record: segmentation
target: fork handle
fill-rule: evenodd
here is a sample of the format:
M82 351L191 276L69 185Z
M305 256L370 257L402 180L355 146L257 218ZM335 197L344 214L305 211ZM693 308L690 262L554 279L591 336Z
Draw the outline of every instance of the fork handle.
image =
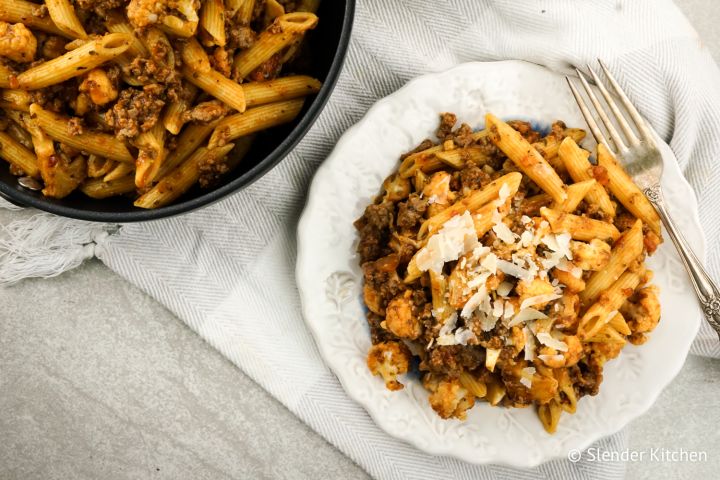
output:
M707 320L720 337L720 290L717 285L712 279L677 228L665 206L662 191L659 184L652 187L645 189L644 193L653 204L658 212L662 221L676 248L688 273Z

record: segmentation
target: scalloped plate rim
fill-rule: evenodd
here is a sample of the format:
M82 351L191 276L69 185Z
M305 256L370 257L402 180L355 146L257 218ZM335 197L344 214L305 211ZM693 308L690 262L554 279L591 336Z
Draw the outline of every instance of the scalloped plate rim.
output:
M321 336L317 329L322 326L311 319L311 309L307 289L304 287L312 260L309 256L303 254L306 248L305 241L313 238L309 233L311 216L316 205L322 198L317 193L326 176L331 172L335 162L339 162L344 146L350 143L352 137L371 121L377 111L417 85L427 81L432 78L452 74L463 74L464 70L491 68L500 65L522 68L537 68L551 72L543 66L534 63L518 60L505 60L490 62L469 62L460 64L443 71L430 73L412 79L396 91L376 101L368 110L359 121L350 127L344 132L327 158L320 166L313 177L297 229L297 256L295 274L304 320L326 365L338 380L344 390L351 399L361 405L378 427L391 436L409 444L429 454L446 456L477 465L495 464L518 468L532 468L552 460L566 457L566 450L557 455L548 455L535 461L528 458L515 457L512 461L497 456L489 461L475 461L467 456L442 446L441 443L421 446L414 438L393 430L370 402L357 395L353 386L349 384L349 379L335 371L335 367L330 359L329 346L320 340ZM589 435L579 440L575 448L583 450L598 440L618 432L633 420L646 413L669 383L675 378L682 368L689 353L690 347L702 321L699 305L692 327L691 340L683 346L682 362L677 361L667 377L660 381L654 396L644 396L642 400L636 404L639 408L634 412L627 414L619 422L608 422ZM676 162L670 167L691 195L690 202L693 208L689 209L689 221L699 229L699 244L696 249L698 256L704 260L706 251L706 239L700 223L696 194L685 178ZM377 388L384 388L380 383Z

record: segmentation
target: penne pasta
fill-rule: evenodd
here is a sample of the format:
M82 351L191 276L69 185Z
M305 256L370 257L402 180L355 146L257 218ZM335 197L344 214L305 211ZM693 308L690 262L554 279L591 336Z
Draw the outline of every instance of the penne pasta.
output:
M592 165L588 160L589 152L580 148L572 138L566 138L560 145L558 151L558 155L565 167L571 177L576 182L580 182L590 180L594 178L591 173ZM614 205L604 187L598 183L587 195L588 201L597 206L612 219L616 215L616 210Z
M209 59L202 47L195 39L188 40L182 50L182 56L184 64L182 72L184 78L197 87L233 108L239 112L244 112L246 108L245 94L242 86L211 68Z
M320 81L311 77L302 75L294 75L261 82L252 82L241 84L243 90L246 104L248 108L261 105L293 99L306 96L318 92L322 85Z
M87 176L90 178L96 178L103 177L111 171L118 165L116 161L100 157L92 154L88 156L87 164L88 168Z
M29 109L40 128L49 136L55 140L77 149L103 157L122 162L134 163L134 159L123 142L109 134L91 131L75 135L70 135L67 128L68 118L59 115L44 109L37 104L32 104Z
M471 192L465 197L427 220L422 224L418 233L418 238L422 238L433 233L454 216L463 214L466 211L472 213L492 200L497 199L502 189L507 188L507 195L511 196L515 194L519 187L522 176L519 172L514 172L505 175L487 185L485 188Z
M603 269L597 271L587 280L585 289L580 294L581 302L586 304L591 303L619 277L637 257L641 255L643 250L643 244L642 221L638 219L631 229L627 230L617 241L613 247L610 259Z
M35 178L39 178L39 173L38 160L34 153L28 149L5 132L0 131L0 157L19 169L27 175Z
M223 0L205 0L202 5L200 13L200 25L212 40L212 45L225 46L226 42L225 23L225 6Z
M29 112L29 107L32 102L32 98L30 94L24 90L6 89L0 91L0 108L20 111L25 112Z
M170 171L178 166L182 163L200 147L211 134L217 125L217 121L206 125L200 124L190 125L184 129L177 139L176 149L169 153L157 176L159 178L166 176Z
M552 207L563 212L568 213L575 211L580 203L588 194L593 188L597 186L597 182L593 179L569 185L567 189L567 199L561 204L556 204Z
M236 56L234 62L234 69L238 78L244 78L274 55L290 45L300 36L317 25L318 19L314 14L305 12L294 12L277 17L274 22L259 35L257 40L253 45Z
M606 325L620 308L629 296L631 296L639 284L641 278L638 273L626 271L607 289L600 295L595 303L589 307L581 319L578 328L578 335L582 338L588 338L592 337Z
M138 208L157 208L169 204L188 190L191 186L197 182L200 175L200 164L212 158L216 159L220 159L226 155L234 146L233 144L228 144L212 149L202 147L198 149L184 162L164 177L149 191L137 199L134 204Z
M466 372L462 372L459 376L459 380L463 387L469 391L472 395L478 398L483 398L487 393L487 386L481 381L470 374Z
M138 189L144 189L152 184L155 179L166 156L165 139L167 130L161 122L157 122L153 128L146 132L141 133L136 140L136 145L139 150L138 157L136 161L135 180Z
M49 16L42 16L38 14L39 5L25 0L0 0L0 21L4 21L10 23L21 23L28 27L64 37L68 37L52 20Z
M256 0L226 0L226 7L229 17L235 17L241 25L247 25L251 22Z
M11 87L11 79L14 75L14 72L6 65L0 60L0 88L5 89Z
M56 26L68 37L73 38L86 39L88 36L73 7L69 0L45 0L45 4L47 8L50 17Z
M661 234L660 227L660 219L658 214L653 206L647 198L604 145L600 144L598 147L598 164L606 169L609 180L608 187L613 194L624 207L634 215L645 223L657 235Z
M290 122L298 115L304 103L304 99L296 99L287 101L274 103L252 108L244 112L226 117L220 121L210 137L208 149L212 149L243 136L278 125Z
M550 225L553 232L558 233L568 232L574 240L589 241L594 239L609 240L617 240L621 234L614 225L610 223L586 217L566 213L559 211L543 207L539 210L542 216Z
M197 96L198 89L192 84L185 84L186 94L176 100L169 103L165 109L162 120L162 122L168 132L174 135L178 135L186 122L184 114L190 110Z
M127 176L134 173L135 169L135 165L128 163L120 162L104 176L102 180L105 182L111 182Z
M562 181L555 171L548 163L522 136L508 124L491 114L486 114L486 126L491 132L490 137L494 144L508 156L517 166L521 170L558 203L563 203L567 196Z
M151 54L145 45L135 34L135 29L122 14L117 11L108 11L105 23L108 32L113 33L125 34L131 36L129 46L126 53L131 57L147 57Z
M107 182L99 178L94 178L86 181L78 188L86 195L95 199L102 199L125 194L130 193L135 191L135 180L133 175L126 175L126 176Z
M456 148L451 150L436 152L435 157L443 163L456 169L461 169L469 162L479 164L481 164L487 161L488 157L484 149L477 147L467 147L465 148Z
M57 58L44 62L21 73L17 77L18 88L26 90L34 90L57 84L81 75L94 68L118 56L128 49L131 38L128 34L111 33L95 40L89 41L83 45Z

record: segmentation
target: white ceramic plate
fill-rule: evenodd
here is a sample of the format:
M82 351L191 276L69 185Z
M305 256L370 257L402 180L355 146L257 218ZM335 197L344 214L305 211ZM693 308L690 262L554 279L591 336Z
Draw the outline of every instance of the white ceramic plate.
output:
M348 395L361 404L384 431L429 453L453 456L475 464L497 463L529 468L556 457L564 457L570 449L582 449L602 437L615 432L646 411L681 368L700 324L700 312L681 263L668 239L649 262L660 288L663 313L660 323L643 347L627 346L618 358L607 364L599 395L580 399L576 415L563 414L556 435L546 434L533 408L519 409L492 408L485 402L477 402L465 421L440 419L431 408L417 376L401 379L407 388L395 393L386 389L381 378L372 376L365 365L370 340L362 303L362 275L355 252L358 237L352 224L379 191L383 179L397 167L398 157L435 133L439 112L452 112L475 128L482 127L484 115L489 111L504 119L523 118L545 126L560 118L570 126L586 126L562 77L539 66L517 61L465 64L445 72L421 77L376 103L359 123L347 131L316 175L298 231L297 280L306 321L325 360L341 382ZM695 196L675 162L667 162L663 182L666 199L687 238L701 256L705 245L699 224Z

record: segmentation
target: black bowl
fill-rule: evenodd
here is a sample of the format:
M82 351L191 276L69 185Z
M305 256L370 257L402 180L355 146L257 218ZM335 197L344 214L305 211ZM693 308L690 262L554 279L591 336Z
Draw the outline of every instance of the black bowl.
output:
M307 101L299 115L292 123L265 131L259 134L251 149L235 171L225 177L218 186L210 190L195 187L171 205L155 209L147 210L134 207L130 199L123 197L114 197L102 200L90 199L78 191L61 200L44 197L40 192L29 191L18 185L17 178L10 174L7 162L0 161L0 196L17 205L32 207L62 216L98 222L119 223L151 220L173 216L212 204L259 179L286 156L302 138L316 119L330 96L340 73L350 38L356 0L326 0L321 3L317 14L320 19L317 28L308 34L304 53L301 60L294 68L294 72L311 75L323 81L323 86L317 95Z

